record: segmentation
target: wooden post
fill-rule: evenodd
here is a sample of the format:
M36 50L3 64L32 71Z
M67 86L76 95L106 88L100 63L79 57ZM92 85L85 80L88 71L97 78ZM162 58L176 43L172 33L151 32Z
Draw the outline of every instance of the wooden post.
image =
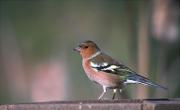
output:
M148 77L147 75L149 67L149 49L148 32L148 17L147 10L145 11L143 6L145 6L147 5L143 2L140 4L143 5L141 9L140 7L139 23L138 40L138 70L139 74L143 76ZM137 98L147 98L148 96L148 88L144 86L138 86L137 91Z

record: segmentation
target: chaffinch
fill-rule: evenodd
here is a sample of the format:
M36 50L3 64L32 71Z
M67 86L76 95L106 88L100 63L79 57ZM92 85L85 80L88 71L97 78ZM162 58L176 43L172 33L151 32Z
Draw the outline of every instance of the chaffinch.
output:
M139 75L134 71L123 64L122 63L115 60L111 57L101 51L99 47L92 41L89 40L81 43L80 43L78 47L74 48L75 51L79 52L82 58L82 65L84 69L85 72L90 80L99 84L103 87L103 91L101 95L100 95L98 99L102 99L107 90L107 88L109 89L113 89L113 95L112 99L114 99L117 92L120 90L119 92L120 92L123 86L127 84L140 84L152 86L164 89L168 89L167 88L155 83L151 82L149 79Z

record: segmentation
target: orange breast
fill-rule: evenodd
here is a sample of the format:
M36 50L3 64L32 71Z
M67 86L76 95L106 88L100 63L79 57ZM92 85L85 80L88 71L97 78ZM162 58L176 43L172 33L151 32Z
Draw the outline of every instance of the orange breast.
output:
M122 81L118 75L113 74L100 71L96 71L95 69L91 68L90 63L88 60L83 60L83 67L85 72L89 78L89 79L98 83L103 86L105 86L111 88L121 88L122 86Z

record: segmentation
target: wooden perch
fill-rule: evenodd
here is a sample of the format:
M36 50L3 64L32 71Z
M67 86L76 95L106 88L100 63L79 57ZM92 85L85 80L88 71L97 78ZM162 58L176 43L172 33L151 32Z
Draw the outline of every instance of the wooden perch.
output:
M80 101L68 101L50 102L44 102L32 103L14 104L10 104L0 105L0 110L180 110L180 99L154 99L140 100L136 99L132 100L127 99L123 99L121 100L112 100L114 101L108 100L104 100L98 101L98 100Z

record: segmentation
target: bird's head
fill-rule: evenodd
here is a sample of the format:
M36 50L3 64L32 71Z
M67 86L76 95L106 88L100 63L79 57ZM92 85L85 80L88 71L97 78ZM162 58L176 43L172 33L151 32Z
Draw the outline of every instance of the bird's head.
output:
M74 48L75 51L79 52L83 59L84 58L89 58L94 54L99 51L100 51L99 47L96 45L97 44L92 41L88 40L86 41L85 41L79 44L78 47Z

